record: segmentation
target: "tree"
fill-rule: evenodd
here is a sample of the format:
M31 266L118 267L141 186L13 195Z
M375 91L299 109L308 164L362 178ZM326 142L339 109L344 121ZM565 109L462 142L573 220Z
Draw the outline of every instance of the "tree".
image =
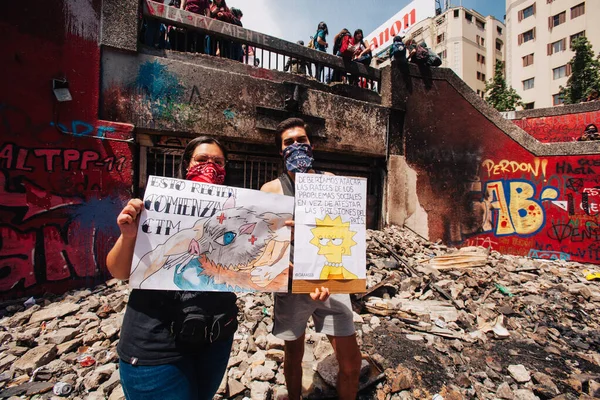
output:
M575 52L574 57L570 60L568 64L571 70L571 74L567 82L566 87L560 87L560 94L566 104L571 104L578 103L585 100L586 98L593 90L600 91L600 55L596 58L591 44L585 36L582 36L572 41L572 48Z
M486 83L485 92L486 90L486 101L493 107L499 111L513 111L518 106L522 106L521 98L517 93L513 87L507 87L503 72L504 62L497 60L495 66L495 73L493 79Z

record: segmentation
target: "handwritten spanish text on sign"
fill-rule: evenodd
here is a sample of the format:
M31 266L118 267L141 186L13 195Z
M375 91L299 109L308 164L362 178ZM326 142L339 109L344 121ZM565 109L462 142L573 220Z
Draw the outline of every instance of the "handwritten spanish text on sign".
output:
M296 174L295 180L296 196L295 222L294 279L309 280L335 280L366 279L366 198L367 180L360 178L314 174Z
M283 224L292 217L293 198L251 190L163 177L149 176L144 199L144 208L141 214L130 279L132 288L172 290L213 291L263 291L268 292L287 291L289 259L290 229Z

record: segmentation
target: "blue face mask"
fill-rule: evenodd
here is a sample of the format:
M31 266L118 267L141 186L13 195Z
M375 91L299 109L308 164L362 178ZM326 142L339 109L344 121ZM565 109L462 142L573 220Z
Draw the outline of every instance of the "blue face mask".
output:
M304 143L294 143L283 150L283 157L286 168L289 172L300 173L305 173L311 169L314 161L311 145Z

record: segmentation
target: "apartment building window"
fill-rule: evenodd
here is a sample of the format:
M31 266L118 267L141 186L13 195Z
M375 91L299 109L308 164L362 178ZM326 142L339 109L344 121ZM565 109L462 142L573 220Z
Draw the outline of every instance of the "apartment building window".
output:
M518 12L518 20L519 22L527 18L535 15L536 8L535 3L530 6L525 8L522 10Z
M440 58L441 60L442 58L442 61L446 59L447 58L447 54L446 50L441 51L443 52L437 53Z
M477 80L479 80L483 82L487 81L486 80L486 76L485 74L478 71L477 74Z
M445 37L444 33L443 33L439 35L438 35L436 39L436 43L439 44L443 42Z
M519 34L518 39L518 44L520 45L529 41L531 41L535 39L535 35L536 27L532 29L527 31L521 34Z
M532 78L522 81L523 85L523 90L528 90L534 88L534 78Z
M481 97L483 100L485 97L485 91L479 90L478 88L477 93L477 95Z
M499 35L503 35L502 34L503 31L501 27L497 26L497 32Z
M445 18L446 18L444 14L442 17L436 20L436 25L438 25L438 26L444 23L445 22Z
M550 31L554 27L566 22L566 12L564 11L560 13L553 16L549 17L548 22Z
M554 80L562 78L566 76L567 74L567 66L565 65L555 68L553 68L553 78Z
M564 104L564 99L560 93L556 94L555 94L552 96L553 100L553 106L557 106L563 104Z
M573 35L569 38L569 47L573 47L573 41L578 38L584 36L585 36L585 31L582 31Z
M478 63L485 64L485 56L481 55L482 54L477 53L476 58Z
M460 11L459 9L455 9L454 12L454 18L458 18L460 15Z
M552 43L547 44L547 54L550 55L566 50L566 38L562 39Z
M476 26L480 29L484 30L485 28L485 24L484 22L477 19L476 20Z
M530 109L534 109L535 102L531 102L529 103L525 103L523 106L523 108L527 110Z
M571 8L571 19L573 19L585 14L585 2L583 2Z
M523 67L526 67L533 64L534 62L534 53L532 53L522 57L523 63Z
M470 22L472 22L473 17L472 14L465 12L465 18Z
M497 39L496 42L496 50L498 51L502 51L503 43L500 39Z

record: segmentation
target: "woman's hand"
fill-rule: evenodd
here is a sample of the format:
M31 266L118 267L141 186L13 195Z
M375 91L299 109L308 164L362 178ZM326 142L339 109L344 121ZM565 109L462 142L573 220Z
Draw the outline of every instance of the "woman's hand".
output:
M123 209L117 218L117 223L121 232L121 235L125 238L136 238L137 234L139 219L139 215L141 212L143 207L143 203L141 199L131 199Z

